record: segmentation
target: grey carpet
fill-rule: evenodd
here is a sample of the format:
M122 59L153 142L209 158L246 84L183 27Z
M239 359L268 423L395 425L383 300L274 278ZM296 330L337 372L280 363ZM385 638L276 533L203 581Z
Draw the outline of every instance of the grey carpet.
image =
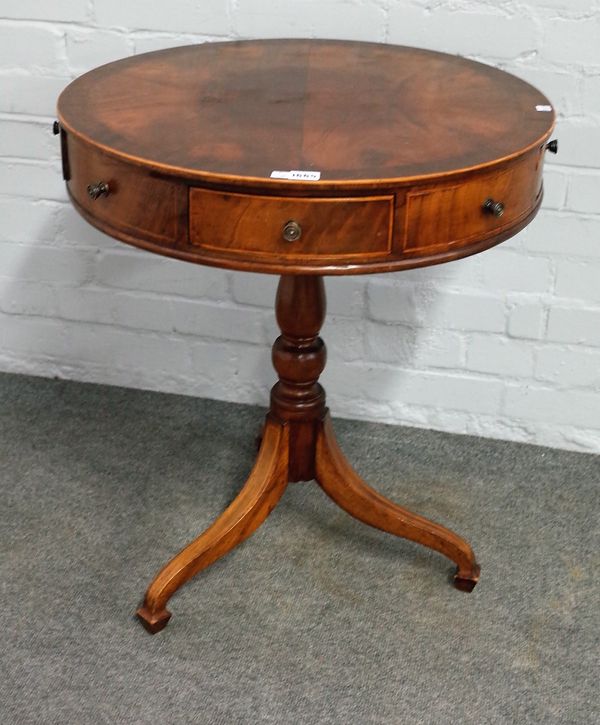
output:
M598 723L600 457L400 427L336 420L338 438L361 474L388 496L461 532L471 540L482 565L482 581L471 596L454 590L447 581L454 566L434 552L360 525L334 506L315 484L292 484L271 516L253 537L187 585L171 600L172 621L163 632L151 638L132 616L154 572L223 510L242 484L254 458L254 435L264 414L260 408L110 387L0 374L1 581L3 628L0 723L141 723L289 724L353 723Z

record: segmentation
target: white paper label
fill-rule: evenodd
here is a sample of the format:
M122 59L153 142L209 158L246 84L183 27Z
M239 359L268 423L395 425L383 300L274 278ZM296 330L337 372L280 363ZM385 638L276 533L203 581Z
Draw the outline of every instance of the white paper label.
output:
M321 173L320 171L296 170L284 171L275 170L271 172L271 178L292 180L315 181L320 179Z
M550 105L536 105L536 111L541 112L551 112L552 110L552 106Z

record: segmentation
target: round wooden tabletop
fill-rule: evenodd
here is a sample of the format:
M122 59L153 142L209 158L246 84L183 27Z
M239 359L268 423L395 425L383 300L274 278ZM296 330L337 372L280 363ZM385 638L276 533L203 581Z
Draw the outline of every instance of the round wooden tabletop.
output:
M242 178L270 182L272 171L303 170L320 172L320 184L335 183L336 188L352 187L450 174L495 163L525 152L547 138L555 119L548 98L524 81L492 67L460 57L414 48L362 42L318 40L262 40L202 44L149 53L106 64L73 81L61 95L58 107L63 128L114 155L173 174L225 182Z
M321 40L263 40L202 44L149 53L107 64L76 79L61 94L58 105L64 175L73 204L93 225L126 242L184 260L235 269L294 274L352 274L396 270L442 262L477 253L513 235L529 223L541 205L543 161L556 115L548 99L533 87L508 73L468 59L425 50L373 43Z

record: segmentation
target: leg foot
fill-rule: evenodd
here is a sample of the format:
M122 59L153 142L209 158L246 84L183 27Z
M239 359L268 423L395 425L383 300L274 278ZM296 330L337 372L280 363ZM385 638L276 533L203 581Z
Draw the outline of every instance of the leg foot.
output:
M384 497L366 484L352 468L344 456L336 441L329 414L324 420L317 439L316 458L316 476L319 484L334 502L355 518L374 527L392 534L417 542L437 551L458 564L458 571L454 581L456 587L464 591L472 591L479 577L479 568L472 550L466 541L450 530L397 505Z
M453 583L456 589L469 593L472 592L479 580L480 568L477 564L474 564L470 571L464 572L458 567L453 579Z
M137 610L136 614L144 627L150 634L154 634L165 628L172 614L168 610L164 609L160 612L154 613L152 612L144 606L142 606Z
M282 495L288 483L288 462L289 440L288 426L268 418L264 428L262 444L252 472L239 494L225 511L208 529L170 561L158 574L147 590L143 605L137 613L144 627L151 633L158 632L165 627L170 617L165 605L174 592L196 574L224 555L252 534L267 517Z

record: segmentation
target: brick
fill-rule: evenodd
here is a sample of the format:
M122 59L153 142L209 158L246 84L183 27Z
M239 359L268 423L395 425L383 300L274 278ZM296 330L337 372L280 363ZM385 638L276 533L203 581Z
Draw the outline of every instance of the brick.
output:
M274 305L278 281L278 277L274 275L239 272L232 272L232 296L235 301L241 304L244 304L272 309Z
M531 67L518 63L508 63L506 69L529 83L538 89L549 99L551 104L563 115L581 113L581 97L578 84L574 84L572 74L561 70L549 70L543 69L538 66Z
M10 314L51 317L56 316L58 312L55 287L51 284L37 281L27 282L20 280L10 280L0 277L0 311ZM2 260L2 250L0 246L0 260Z
M29 199L9 197L0 198L0 241L23 243L50 242L54 239L57 229L56 204L49 202L39 202Z
M595 170L590 172L580 171L571 175L567 200L567 205L568 209L573 211L594 214L600 213L600 170ZM600 245L600 239L598 239L598 245Z
M170 333L174 330L173 311L170 301L155 297L145 296L139 293L131 294L101 288L61 287L56 290L57 304L57 315L65 319L126 327L137 329L161 331Z
M240 402L239 392L241 386L260 391L260 395L255 397L255 401L264 404L269 390L277 379L271 361L271 346L261 346L231 341L220 343L212 341L192 341L191 348L193 369L205 379L218 385L224 399Z
M598 38L600 34L600 20L597 13L593 18L573 19L553 18L551 22L544 23L543 42L541 50L542 57L555 64L570 64L584 66L600 66L600 58L597 48Z
M83 219L70 203L56 204L56 230L55 239L57 243L62 245L69 244L81 247L90 247L99 249L104 252L110 249L118 249L121 253L123 249L123 244L104 234Z
M375 320L458 330L503 331L505 326L505 305L502 299L490 297L480 293L443 292L413 285L393 285L377 282L368 284L369 315Z
M536 257L528 257L519 252L497 248L483 255L482 270L483 285L486 290L507 290L521 292L543 292L550 291L552 283L552 266L548 259Z
M545 317L545 306L539 302L517 302L509 310L507 321L507 332L510 337L532 339L541 339L543 333Z
M65 327L59 321L37 317L28 318L24 315L9 315L0 313L0 348L3 354L17 354L27 358L33 355L47 357L57 356L67 360L70 353Z
M592 309L570 308L554 306L550 306L546 339L553 341L586 345L600 346L600 308Z
M474 255L442 264L402 271L401 278L403 282L411 282L425 286L433 284L448 288L464 289L473 286L480 286L480 279L481 259L479 255ZM381 281L389 281L389 275L380 276ZM371 280L375 278L370 275L367 279Z
M36 200L43 199L64 201L67 197L66 191L59 164L18 161L0 159L0 194L28 197Z
M227 295L227 276L224 271L183 262L140 251L134 253L109 251L99 257L95 272L96 280L101 284L111 287L193 297L203 297L211 299L221 299Z
M595 257L600 258L600 217L592 218L570 215L568 216L546 213L540 216L527 232L525 239L525 248L530 251L557 255Z
M182 334L213 338L217 339L222 338L225 330L228 339L259 344L270 344L273 339L267 337L265 323L268 316L267 311L238 307L234 307L191 300L179 299L172 300L174 325L174 331Z
M83 22L89 19L89 4L84 0L52 0L52 2L40 2L40 0L3 0L0 9L0 18L7 18L75 22Z
M560 210L565 206L565 202L567 195L567 178L566 174L550 166L545 167L543 177L544 191L542 207L545 209L551 209Z
M0 112L9 113L15 113L50 116L55 114L57 100L60 93L71 80L66 76L53 76L31 75L16 71L12 73L0 73Z
M577 429L571 429L563 427L559 427L557 434L557 440L554 441L550 439L544 444L553 447L570 449L578 451L595 453L597 452L600 437L598 431Z
M555 291L558 296L583 300L594 302L600 302L600 290L598 266L599 265L581 261L559 260L557 264L556 280Z
M85 28L70 28L67 33L66 40L67 57L69 66L72 70L78 73L87 71L99 65L131 55L133 48L127 35L122 33L104 30L93 30Z
M148 31L139 31L129 36L134 48L134 53L138 54L198 43L209 42L211 38L201 35L193 35L170 33L172 34L150 32Z
M415 358L415 350L417 346L418 329L404 325L380 324L376 322L368 322L366 328L366 360L377 362L392 363L399 367L410 368L416 367Z
M214 341L209 342L193 342L190 348L192 363L192 367L195 372L193 384L189 392L195 395L202 395L215 398L215 394L221 399L239 402L237 381L246 377L250 377L252 354L252 347L246 345L242 354L239 343L218 343ZM267 351L262 351L267 362L269 358Z
M538 39L534 20L521 14L510 17L492 12L455 11L442 7L433 8L430 12L423 8L411 7L404 3L392 5L389 15L389 42L403 44L452 53L491 58L510 58L537 49Z
M34 123L17 120L0 119L0 156L11 157L20 157L44 160L60 157L60 146L56 138L52 133L52 129L49 123L43 122Z
M92 263L91 255L80 250L70 249L60 249L51 247L31 246L3 243L0 247L0 276L8 279L50 282L64 282L72 284L79 284L89 279L91 273Z
M559 141L559 151L556 157L547 154L547 162L551 165L555 163L567 163L572 166L600 168L600 145L596 143L600 132L600 119L596 120L592 117L583 117L585 118L559 119L554 135Z
M423 324L425 317L425 307L431 303L434 294L431 287L423 285L381 282L377 281L369 281L367 287L368 313L373 320L385 322L395 322L407 324Z
M404 368L461 368L464 362L464 346L462 336L456 332L421 330L401 325L385 325L369 322L366 329L366 359L381 362L391 363Z
M367 0L361 3L357 3L350 0L304 0L301 13L293 3L283 3L278 0L261 0L260 4L253 0L238 0L237 7L233 20L234 32L241 37L316 37L379 41L384 40L385 24L385 11L378 2Z
M191 376L192 372L190 357L186 341L172 337L162 338L152 334L122 329L114 329L104 325L88 325L62 322L68 342L68 359L77 362L85 361L96 367L130 371L132 378L125 377L126 385L136 378L139 387L141 378L146 378L158 373L160 380L177 375Z
M544 209L533 224L495 250L457 262L390 275L327 278L328 317L322 333L334 362L323 375L334 409L349 415L600 452L598 420L600 333L600 301L597 290L600 199L600 66L598 0L541 0L516 12L514 3L423 0L399 3L380 0L305 0L301 14L291 3L218 0L187 0L154 6L142 0L56 0L50 3L4 0L0 9L0 101L0 368L49 374L263 403L275 376L270 361L270 347L278 329L272 312L278 276L231 272L178 262L130 249L93 228L68 203L58 161L59 144L49 128L59 94L74 74L131 53L237 36L320 36L403 42L478 58L513 72L540 89L558 110L559 155L546 157Z
M12 68L34 72L44 69L58 69L65 71L63 39L62 33L58 30L14 23L2 23L0 27L0 66L5 71Z
M372 364L339 363L337 374L329 379L328 385L335 394L348 395L348 391L352 391L352 396L364 399L390 403L396 401L406 404L444 409L459 410L490 414L498 411L502 394L503 383L492 379L485 379L444 372L429 372L413 371Z
M535 378L565 387L573 386L580 387L600 387L600 351L569 348L551 346L547 346L538 350L535 371Z
M586 428L595 428L600 429L600 394L588 391L564 390L527 384L523 385L508 384L503 411L507 415L513 418L536 421L541 424L562 425L560 426L573 425Z
M327 313L333 315L340 317L346 316L351 317L363 317L365 310L365 303L367 279L362 276L336 276L326 278L325 283L327 302Z
M428 311L427 324L433 327L445 327L449 329L462 330L502 331L505 325L505 305L502 299L482 295L461 293L436 294L434 306Z
M110 28L117 27L132 30L156 30L166 32L170 31L208 35L217 34L226 34L230 31L229 4L227 0L180 0L176 3L154 3L151 8L145 0L95 0L96 19L99 25Z
M472 371L497 375L501 377L527 377L532 375L534 366L533 348L530 344L520 341L507 339L496 335L470 335L467 346L466 368Z
M528 443L532 443L535 439L534 431L536 426L530 422L519 421L505 417L500 417L497 415L480 415L474 416L472 415L468 417L464 426L464 432L469 435L474 435L486 438L498 438L502 439ZM539 429L540 438L546 434L547 428Z
M539 4L543 7L555 10L562 15L592 13L595 9L595 0L539 0Z
M366 281L360 278L346 277L328 277L325 282L328 314L339 316L353 316L360 315L364 308L364 301ZM279 277L275 275L232 272L232 295L234 300L241 304L264 307L273 310Z
M593 75L586 75L582 81L582 110L585 115L595 114L596 116L600 115L600 74L595 74Z
M328 356L331 360L343 359L347 361L365 359L364 325L363 321L328 314L321 335L326 344Z

